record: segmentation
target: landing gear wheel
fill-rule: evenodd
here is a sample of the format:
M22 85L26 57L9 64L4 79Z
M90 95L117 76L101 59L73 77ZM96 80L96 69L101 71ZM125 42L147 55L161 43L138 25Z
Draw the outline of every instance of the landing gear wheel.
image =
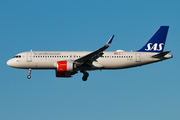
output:
M82 80L85 81L87 81L87 79L89 75L90 74L86 72L82 72L83 74Z
M32 77L29 75L26 77L29 79Z
M83 75L82 79L83 81L87 81L87 77L84 77Z
M29 80L31 77L31 68L29 68L29 75L27 77Z

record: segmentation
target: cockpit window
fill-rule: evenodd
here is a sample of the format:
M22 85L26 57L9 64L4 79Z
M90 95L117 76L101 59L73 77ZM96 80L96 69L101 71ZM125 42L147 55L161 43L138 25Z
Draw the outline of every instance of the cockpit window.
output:
M21 58L21 55L17 55L12 58Z

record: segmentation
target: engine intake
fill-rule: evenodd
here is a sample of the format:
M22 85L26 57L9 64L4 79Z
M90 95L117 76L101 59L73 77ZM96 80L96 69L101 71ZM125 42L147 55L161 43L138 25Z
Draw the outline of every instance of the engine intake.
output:
M72 71L76 69L76 64L71 61L58 61L57 64L57 72L61 72Z

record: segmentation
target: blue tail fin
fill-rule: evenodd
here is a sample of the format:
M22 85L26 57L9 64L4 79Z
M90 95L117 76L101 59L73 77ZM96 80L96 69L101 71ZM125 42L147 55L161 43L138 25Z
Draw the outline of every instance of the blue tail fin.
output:
M156 32L144 46L139 50L137 51L140 52L156 52L160 53L163 52L165 44L166 39L169 26L161 26Z

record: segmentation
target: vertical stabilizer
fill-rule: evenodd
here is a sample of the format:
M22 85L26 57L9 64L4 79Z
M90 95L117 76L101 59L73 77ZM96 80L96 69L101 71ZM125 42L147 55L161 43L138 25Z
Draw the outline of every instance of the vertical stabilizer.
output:
M137 51L140 52L159 52L159 53L163 52L164 48L167 35L169 27L170 26L161 26L156 32L144 46L139 50Z

